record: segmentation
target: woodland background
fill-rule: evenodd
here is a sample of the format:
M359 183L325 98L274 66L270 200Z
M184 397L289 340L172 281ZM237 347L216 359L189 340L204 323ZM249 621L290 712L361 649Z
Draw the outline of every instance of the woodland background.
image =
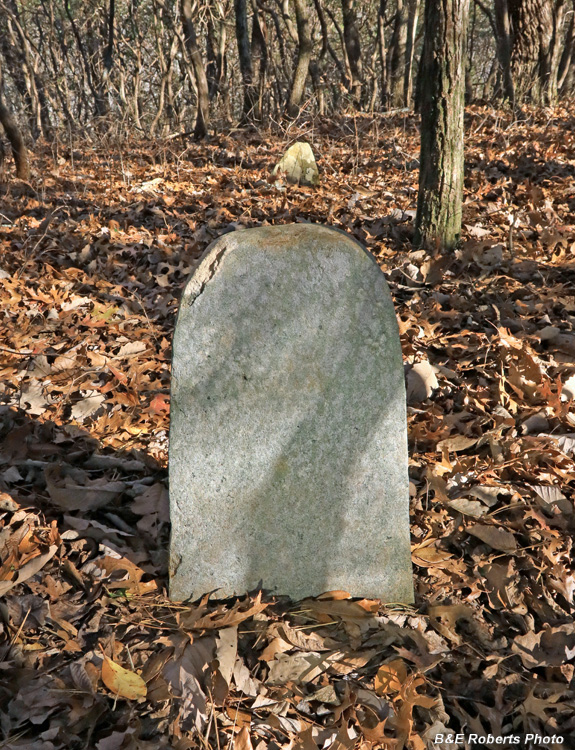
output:
M71 138L106 133L111 137L153 137L228 131L240 120L271 127L287 117L340 114L344 111L379 113L398 108L418 108L426 76L420 62L424 38L423 3L419 0L217 0L204 2L155 0L1 0L0 39L4 105L16 115L19 126L34 140L42 137L66 142ZM444 12L454 24L462 14L466 20L455 32L462 37L466 53L464 74L466 103L507 100L516 106L523 103L550 104L573 94L575 83L575 8L570 0L441 0L429 4L432 18Z
M574 9L570 2L437 0L426 8L414 1L372 3L292 0L247 3L8 1L0 3L1 120L6 154L0 184L0 743L5 750L138 750L212 748L311 750L456 748L433 740L437 734L564 736L545 747L567 747L575 729L573 544L575 471L575 119L572 114ZM175 604L167 600L167 463L171 337L180 291L206 245L222 233L244 227L308 220L337 226L363 241L385 271L395 301L406 365L415 607L385 605L337 593L296 604L254 592L239 599ZM454 245L413 243L418 205L421 128L429 71L422 63L425 40L436 32L441 49L435 70L466 97L461 224ZM312 143L322 179L318 188L291 185L270 173L287 146L297 139ZM455 82L453 59L464 60L464 77ZM307 57L302 89L293 85ZM20 179L14 177L9 148L14 149Z

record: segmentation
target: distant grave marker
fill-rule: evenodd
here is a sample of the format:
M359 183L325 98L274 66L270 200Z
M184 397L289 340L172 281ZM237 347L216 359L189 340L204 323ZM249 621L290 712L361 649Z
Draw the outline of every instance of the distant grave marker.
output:
M319 183L319 173L313 152L310 145L305 142L296 142L286 151L279 162L274 168L272 174L279 176L284 176L288 182L309 186L317 186Z
M207 250L183 293L174 337L169 468L171 527L170 597L178 601L217 589L219 595L242 594L259 586L295 599L343 588L355 596L380 597L389 602L413 601L410 553L405 386L397 322L386 279L371 255L357 242L342 232L316 225L300 224L243 230L224 235Z

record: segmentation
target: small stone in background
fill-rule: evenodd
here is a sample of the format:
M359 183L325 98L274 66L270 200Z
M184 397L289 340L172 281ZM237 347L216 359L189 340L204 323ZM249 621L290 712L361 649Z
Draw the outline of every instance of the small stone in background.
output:
M273 175L284 175L288 182L310 186L315 186L319 184L319 173L313 152L310 145L305 142L296 142L287 150L282 158L273 171Z

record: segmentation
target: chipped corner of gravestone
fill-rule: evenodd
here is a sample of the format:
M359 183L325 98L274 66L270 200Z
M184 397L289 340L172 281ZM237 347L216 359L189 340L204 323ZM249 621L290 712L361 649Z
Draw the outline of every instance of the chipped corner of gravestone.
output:
M299 224L236 231L212 243L185 289L174 334L170 442L170 510L172 519L170 597L180 601L218 589L220 595L242 594L257 587L297 600L331 590L347 590L354 596L379 598L388 603L413 603L413 581L410 550L405 387L398 327L390 292L381 269L361 244L342 232L317 225Z
M279 162L274 168L272 173L274 176L284 175L287 181L294 184L299 184L313 187L319 185L319 173L314 155L311 146L306 142L296 142L287 150Z

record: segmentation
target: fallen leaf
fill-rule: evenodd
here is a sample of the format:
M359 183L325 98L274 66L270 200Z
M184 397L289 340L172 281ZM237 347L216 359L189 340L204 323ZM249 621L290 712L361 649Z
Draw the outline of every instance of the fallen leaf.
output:
M249 728L245 726L240 729L240 731L233 741L233 750L253 750L253 746L251 740Z
M511 552L517 550L517 544L514 536L511 532L499 527L484 525L476 525L468 528L468 532L490 546L494 549L504 552Z
M65 467L54 464L45 467L44 473L48 492L53 503L58 507L67 511L81 510L85 511L105 506L117 499L126 488L125 483L120 481L109 481L104 478L92 480L77 473L74 475L68 474ZM85 484L77 484L73 476L80 477L84 480Z
M47 562L55 555L58 550L58 545L53 545L45 552L37 555L27 562L19 569L11 580L0 580L0 596L4 596L9 590L15 586L28 580L42 569Z
M104 653L102 667L102 680L108 689L115 695L131 700L136 700L147 697L147 688L145 683L139 675L132 671L126 669L110 659Z
M391 695L399 692L407 679L407 669L404 661L400 659L396 659L381 666L378 671L375 678L375 691L377 695Z
M543 666L561 666L575 657L575 626L572 622L559 626L546 628L536 633L529 632L522 636L515 636L510 650L519 655L526 669L533 669Z
M141 580L145 573L144 571L131 561L123 557L117 558L109 556L105 556L91 561L83 568L83 572L89 574L93 569L104 571L107 576L111 576L119 573L119 577L106 581L106 586L111 590L120 589L129 591L134 594L139 595L143 595L157 590L157 585L154 580L143 582Z
M92 393L84 397L73 406L71 412L71 416L78 421L82 421L85 419L94 415L105 401L105 396L92 390Z
M180 614L180 621L183 627L190 629L220 629L235 626L261 612L268 607L268 603L261 603L261 591L252 604L242 609L242 603L239 603L229 610L211 613L196 619L196 614L193 610L188 613L184 612Z
M415 364L407 373L407 402L410 404L419 403L428 399L439 385L434 368L426 359Z
M216 657L219 672L229 688L231 681L237 655L237 626L221 629L216 640Z

